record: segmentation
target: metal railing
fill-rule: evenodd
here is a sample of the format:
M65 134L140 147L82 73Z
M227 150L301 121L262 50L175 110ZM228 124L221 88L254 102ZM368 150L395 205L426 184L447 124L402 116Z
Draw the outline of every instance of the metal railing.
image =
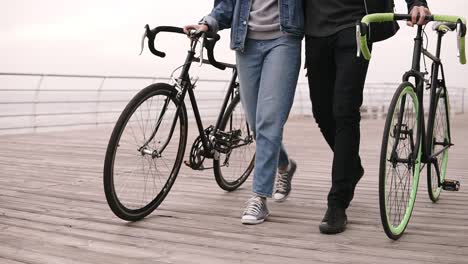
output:
M92 126L109 125L114 124L119 115L135 93L152 83L159 82L170 82L169 78L146 76L114 76L92 75L48 74L22 73L0 73L0 133L33 132L64 128L84 128ZM205 80L198 82L198 87L205 87L196 91L199 98L200 110L208 117L215 116L219 108L218 103L223 96L228 84L227 80Z
M19 73L0 73L0 134L34 132L40 131L95 127L100 126L113 125L125 106L135 93L152 83L159 82L170 82L168 78L148 76L113 76L91 75L51 74ZM228 80L211 80L198 80L196 94L200 110L204 119L213 119L217 116L223 96L228 86ZM394 91L398 84L390 83L368 83L364 91L364 100L362 110L363 118L383 118ZM311 115L311 106L307 83L299 83L297 89L294 105L291 111L291 115ZM452 114L464 113L465 88L450 88ZM187 104L189 115L193 115L189 104Z
M366 83L364 94L363 105L361 109L361 113L364 118L385 118L387 113L390 102L396 89L401 84L397 83ZM451 115L460 114L464 114L464 103L467 98L465 98L465 94L466 88L456 87L448 87L451 110ZM429 96L430 94L427 90L424 94L424 106L425 114L428 115L429 105Z

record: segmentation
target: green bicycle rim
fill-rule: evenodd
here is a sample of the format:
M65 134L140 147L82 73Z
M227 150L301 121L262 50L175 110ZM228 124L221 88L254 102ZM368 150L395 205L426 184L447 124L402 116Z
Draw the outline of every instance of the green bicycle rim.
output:
M401 234L405 229L408 223L412 213L416 196L418 185L420 173L422 148L421 142L419 142L418 147L418 153L414 168L413 175L413 184L410 196L406 210L403 218L398 226L392 225L389 216L388 208L387 203L387 199L385 202L386 218L390 232L397 236ZM407 94L412 98L415 110L416 118L416 124L418 125L420 121L419 118L419 105L417 96L414 92L413 88L407 85L402 91L397 102L397 106L401 102L401 98ZM385 197L388 197L387 191L385 188Z
M446 172L448 157L448 149L446 149L443 154L442 167L440 171L440 179L442 183L444 181L446 176ZM439 187L434 191L433 189L432 191L433 198L437 200L439 198L442 188L443 187ZM428 187L432 189L432 186L428 186Z
M441 166L440 171L440 178L441 184L445 179L448 160L448 152L449 148L447 148L443 153ZM440 185L435 191L432 188L432 178L431 180L431 186L428 186L428 187L432 193L432 197L433 197L435 201L437 201L440 195L442 188ZM450 115L450 104L448 94L445 95L446 100L444 102L446 105L447 112L445 113L447 119L451 116ZM450 143L450 139L448 133L448 128L446 127L445 129L445 133L444 138ZM448 119L447 121L446 119L446 125L447 127L448 126ZM434 130L435 126L433 125L432 129ZM432 137L434 136L434 132L432 132ZM433 145L431 145L431 149L433 149ZM432 170L431 172L431 178L432 176ZM438 101L437 104L439 103Z

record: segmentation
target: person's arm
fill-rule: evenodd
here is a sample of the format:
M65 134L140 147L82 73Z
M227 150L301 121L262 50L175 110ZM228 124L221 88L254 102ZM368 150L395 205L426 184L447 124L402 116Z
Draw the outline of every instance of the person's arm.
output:
M414 6L421 6L428 7L427 2L426 0L406 0L408 8L408 11L411 11Z
M414 24L422 25L426 24L425 17L431 15L431 13L428 7L426 0L406 0L408 8L409 13L412 15L412 20L406 23L410 26L416 25ZM418 18L419 15L419 20Z
M200 31L208 31L216 33L220 30L232 27L231 26L234 10L236 0L215 0L214 4L214 8L212 10L210 14L202 18L198 25L188 25L184 27L184 31L187 33L189 29L194 29Z
M214 32L231 27L236 0L215 0L214 7L211 13L203 18L201 22L208 24L210 31Z

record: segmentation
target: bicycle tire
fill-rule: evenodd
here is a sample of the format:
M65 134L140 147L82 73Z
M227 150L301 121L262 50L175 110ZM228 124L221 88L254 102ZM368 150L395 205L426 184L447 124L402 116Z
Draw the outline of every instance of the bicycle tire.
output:
M411 83L405 82L400 85L393 96L388 112L384 129L380 159L379 180L379 198L381 219L384 230L388 237L394 240L400 238L406 228L412 213L417 191L420 172L422 144L421 143L421 127L418 98ZM405 152L399 157L395 153L401 150ZM399 175L402 170L405 174L403 178ZM395 174L400 179L398 183L395 178ZM397 119L395 125L395 114L397 114ZM403 159L403 156L407 156L407 160ZM403 185L401 179L405 179ZM403 190L406 186L409 190ZM409 125L414 125L410 129ZM389 154L389 145L391 149Z
M233 148L229 154L224 154L220 153L220 157L213 160L213 168L216 181L219 187L227 191L233 191L240 187L247 179L254 168L255 154L255 146L253 141L253 134L250 130L248 134L247 132L248 127L247 123L240 100L239 93L233 99L227 108L220 125L220 130L226 132L240 130L244 138L249 135L252 136L250 144L234 149ZM227 168L231 169L230 165L233 161L239 163L239 168L232 172L228 171ZM233 152L239 160L232 159Z
M168 194L177 176L183 160L187 139L187 115L185 105L177 99L177 91L173 86L163 83L149 85L133 97L122 112L112 132L108 145L105 158L103 178L105 195L108 204L115 215L120 218L127 221L137 221L147 216L157 208ZM164 104L159 113L155 111L159 105L159 99L164 100ZM159 148L163 149L158 157L152 154ZM171 169L169 161L174 155L174 161ZM158 126L161 133L153 134ZM161 189L157 189L157 179L161 185ZM157 118L157 122L151 122L151 117ZM151 193L146 189L154 188ZM180 109L176 117L177 109L180 105ZM172 122L176 122L172 131ZM150 154L142 152L146 149ZM167 124L170 129L164 129ZM138 132L142 132L142 138ZM148 186L151 180L152 186ZM162 175L166 179L161 179Z
M429 116L428 125L428 148L430 156L438 152L444 150L436 157L436 161L438 165L440 178L440 183L444 182L446 175L449 147L443 150L443 147L438 147L440 144L449 145L451 142L449 131L449 123L450 109L448 93L445 87L441 87L439 91L436 94L434 110L436 111ZM432 162L428 162L427 167L427 180L429 197L434 203L438 201L442 188L439 184L438 180L439 180L435 166ZM433 144L435 140L437 144Z

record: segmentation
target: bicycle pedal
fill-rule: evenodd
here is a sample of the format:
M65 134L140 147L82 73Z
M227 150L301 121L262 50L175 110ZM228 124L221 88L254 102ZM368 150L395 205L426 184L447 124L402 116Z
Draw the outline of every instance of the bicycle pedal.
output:
M456 180L452 180L446 179L442 184L442 189L446 191L459 191L460 187L460 182Z

